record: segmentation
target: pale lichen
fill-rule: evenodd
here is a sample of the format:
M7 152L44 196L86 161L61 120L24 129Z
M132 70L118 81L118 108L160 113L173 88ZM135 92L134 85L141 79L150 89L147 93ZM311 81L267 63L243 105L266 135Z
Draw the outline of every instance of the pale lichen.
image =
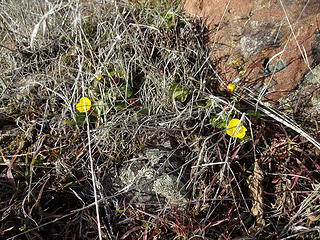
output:
M133 195L138 201L140 205L145 202L149 202L152 200L157 201L158 197L162 197L165 201L161 200L163 205L167 203L183 208L187 206L187 200L182 194L184 191L183 184L173 173L177 167L178 163L174 160L168 157L168 153L157 149L149 149L138 158L132 160L121 168L119 176L122 186L134 190Z
M187 199L183 196L179 190L180 189L182 189L177 186L177 178L172 176L167 175L163 175L163 176L156 180L153 185L153 190L158 194L164 197L168 200L168 202L175 205L179 205L181 207L185 207L187 204Z

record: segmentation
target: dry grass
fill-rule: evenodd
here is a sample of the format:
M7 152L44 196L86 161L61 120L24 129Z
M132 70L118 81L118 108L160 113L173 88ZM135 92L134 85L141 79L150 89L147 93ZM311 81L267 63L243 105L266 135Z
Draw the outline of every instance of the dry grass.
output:
M292 237L310 239L319 237L318 217L320 204L319 193L319 151L315 146L320 136L311 133L317 128L317 121L306 131L288 118L266 106L260 106L255 114L256 101L249 90L244 89L245 98L240 99L237 91L232 97L217 87L220 80L205 44L207 31L200 21L186 18L180 10L176 1L152 1L133 3L122 1L44 1L7 1L0 6L1 67L0 92L0 141L1 167L0 238L9 239L228 239L288 239ZM180 156L184 163L177 169L178 177L184 180L188 205L186 209L159 201L152 209L147 207L138 208L126 198L131 186L120 188L115 180L121 166L159 139L169 137L177 143L171 154ZM230 118L239 118L248 129L246 137L242 140L229 137L225 130ZM92 111L80 114L76 109L77 101L84 96L90 98L93 104Z

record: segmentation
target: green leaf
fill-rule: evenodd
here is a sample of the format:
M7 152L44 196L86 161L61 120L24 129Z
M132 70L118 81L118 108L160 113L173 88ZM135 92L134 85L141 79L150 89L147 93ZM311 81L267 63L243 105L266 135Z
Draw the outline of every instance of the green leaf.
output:
M250 110L246 112L247 118L248 116L251 120L251 118L256 118L256 119L260 118L260 116L261 114L257 111Z
M316 216L314 215L312 215L308 217L309 220L313 222L318 221L320 219L320 215Z
M181 87L181 85L177 84L173 84L170 88L169 90L171 98L178 101L183 102L185 102L187 99L189 92L188 90Z
M113 77L115 76L115 73L113 69L108 69L109 74Z
M80 126L84 125L86 122L86 114L84 113L78 113L76 116L76 120L75 124L79 125ZM89 113L88 118L89 123L96 122L98 121L96 120L98 120L96 116L92 114L90 114Z
M119 77L123 77L124 75L124 71L122 70L118 70L118 73Z
M115 104L114 109L118 111L119 111L126 108L127 107L126 103L122 102L119 102Z
M83 125L85 122L86 117L85 113L78 113L76 116L76 124L79 125Z
M225 129L226 126L225 119L220 116L216 115L212 117L209 121L210 125L211 125L216 128L221 129Z
M63 186L63 188L65 188L75 183L71 181L71 182L68 183Z
M133 92L130 86L124 85L120 88L120 91L125 94L126 99L131 98L133 96Z
M144 115L148 115L149 113L149 109L145 107L146 108L141 108L139 111L140 114Z

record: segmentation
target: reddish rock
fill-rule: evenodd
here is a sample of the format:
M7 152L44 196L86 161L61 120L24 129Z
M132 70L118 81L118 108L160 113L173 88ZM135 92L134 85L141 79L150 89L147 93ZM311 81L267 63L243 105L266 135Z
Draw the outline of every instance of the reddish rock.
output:
M283 0L264 1L260 0L231 0L230 2L221 0L184 0L183 6L187 13L200 17L205 21L210 33L210 40L208 44L212 50L212 59L216 64L220 76L224 81L224 86L238 78L240 81L239 85L249 85L259 93L264 87L266 91L263 95L263 99L276 101L285 96L294 89L308 71L320 63L320 41L319 26L320 18L319 14L320 0L301 1ZM289 19L291 27L287 24Z

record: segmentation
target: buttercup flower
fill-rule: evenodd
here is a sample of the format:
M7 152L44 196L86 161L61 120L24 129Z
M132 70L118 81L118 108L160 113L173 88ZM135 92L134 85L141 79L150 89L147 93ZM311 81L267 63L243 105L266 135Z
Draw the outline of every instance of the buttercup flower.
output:
M77 102L76 108L79 112L83 113L84 112L90 111L92 104L90 100L90 99L87 98L87 97L84 97L80 98L80 99L78 103Z
M230 136L236 138L242 139L245 135L247 130L240 121L239 119L232 119L229 123L227 127L226 133Z
M100 74L99 73L96 77L97 80L101 82L103 79L102 75Z
M235 84L230 83L229 85L228 83L227 90L230 94L231 93L235 90L236 86Z

